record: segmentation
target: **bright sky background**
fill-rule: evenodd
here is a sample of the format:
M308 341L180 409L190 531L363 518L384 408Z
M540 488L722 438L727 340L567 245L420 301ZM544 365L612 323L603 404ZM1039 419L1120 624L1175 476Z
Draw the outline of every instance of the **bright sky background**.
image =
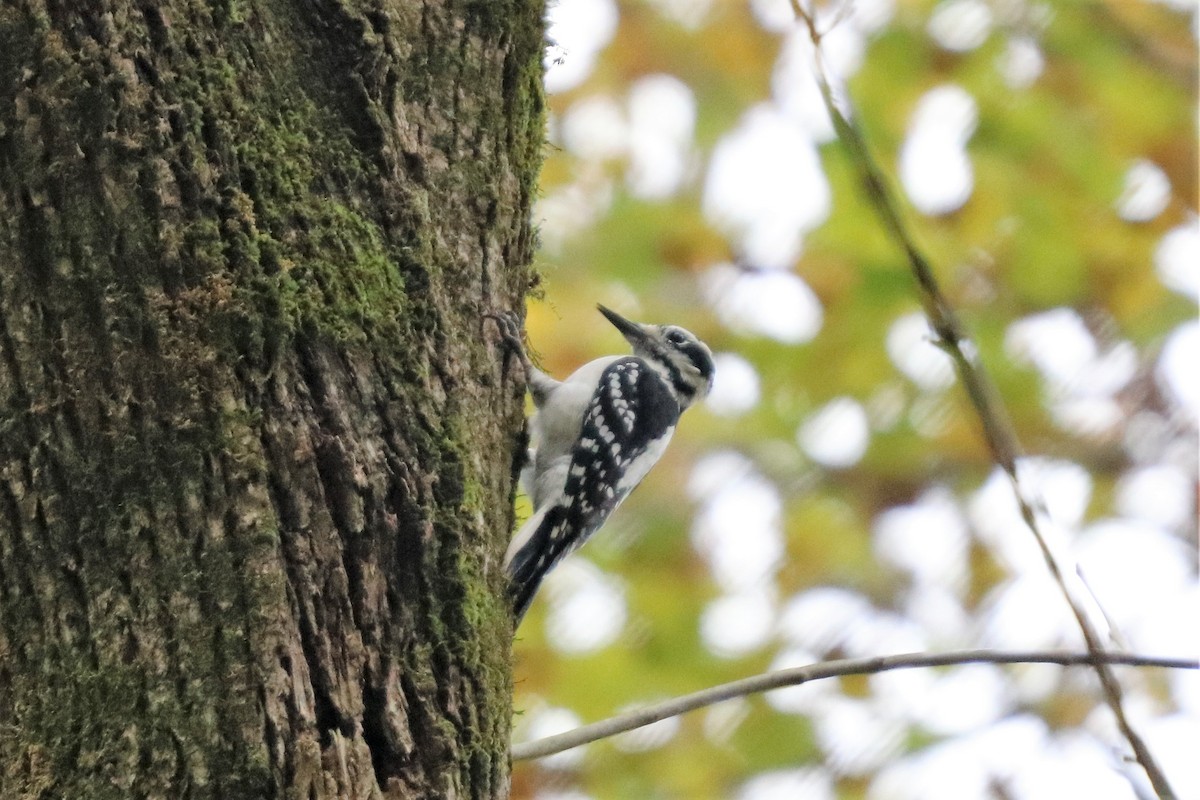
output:
M735 658L777 640L785 645L775 667L802 665L835 642L849 656L973 647L1032 649L1079 642L1079 632L1020 518L1007 480L998 472L965 501L935 486L913 504L882 512L873 524L875 556L912 577L903 617L833 585L783 597L773 582L784 552L781 493L745 456L715 451L695 462L687 490L699 508L689 540L721 590L696 624L712 653ZM690 181L703 185L703 212L757 270L713 263L699 281L715 318L734 331L799 345L821 334L824 310L809 285L787 268L803 255L805 236L831 215L830 191L816 147L833 136L811 73L811 47L804 36L791 32L777 62L770 100L747 111L703 162L692 145L697 105L687 85L669 74L643 77L624 96L586 96L550 123L552 139L584 162L626 158L625 188L640 199L667 199ZM1120 738L1100 711L1077 729L1057 732L1019 709L1054 690L1054 667L1008 669L979 665L938 672L902 672L872 677L873 697L846 697L824 683L776 692L768 700L781 712L814 715L825 763L751 777L740 789L739 800L834 798L833 774L875 774L866 793L870 800L962 800L990 797L989 779L1006 775L1014 798L1130 799L1135 796L1113 751ZM1165 420L1149 412L1126 447L1135 465L1121 480L1108 517L1085 521L1094 486L1086 469L1069 461L1032 458L1022 464L1024 484L1066 564L1078 564L1129 648L1151 654L1200 655L1200 595L1191 554L1167 531L1188 523L1196 489L1196 451L1163 448ZM1118 393L1136 377L1137 354L1130 342L1098 342L1075 309L1059 307L1011 322L1004 340L1008 356L1039 371L1057 425L1076 434L1100 434L1124 419ZM928 216L952 213L969 200L975 187L970 147L979 116L976 100L959 85L932 86L916 103L895 168L911 206ZM588 653L613 643L627 623L623 584L584 558L573 557L547 580L549 641L564 654ZM1158 715L1133 674L1125 671L1128 710L1183 797L1200 797L1200 676L1181 673L1172 678L1178 714ZM796 421L795 442L811 464L834 472L857 464L875 435L895 424L905 409L884 394L867 404L841 396ZM614 0L571 0L551 5L546 87L552 94L581 84L618 27ZM898 374L927 398L910 411L918 428L937 433L939 400L956 382L949 361L933 344L923 316L903 313L882 342ZM612 174L584 167L574 183L543 198L536 211L549 252L604 213L615 195ZM1200 326L1193 320L1174 329L1158 355L1153 374L1177 417L1195 422L1200 413ZM1164 287L1194 301L1200 294L1200 225L1194 217L1163 236L1150 266ZM930 18L926 33L948 52L973 51L990 36L994 5L980 0L946 0ZM827 66L843 80L859 69L868 36L893 14L893 0L857 0L854 15L827 38ZM1113 208L1130 223L1152 220L1166 208L1171 189L1166 173L1147 156L1130 163ZM714 414L736 418L764 400L755 366L737 353L717 353L717 382L707 403ZM1013 571L987 598L982 615L964 610L971 530ZM1012 89L1037 82L1045 62L1036 40L1015 37L995 64L998 78ZM531 707L519 721L518 739L549 735L581 723L568 708ZM788 0L750 0L761 26L781 32L792 29ZM658 0L653 4L685 25L702 22L715 0ZM913 755L902 755L904 732L910 722L954 738ZM668 746L679 725L668 722L621 740L633 752ZM735 704L708 711L705 723L713 738L740 719ZM579 751L546 761L561 768L579 762ZM570 790L539 794L543 800L587 797ZM1195 9L1194 1L1172 0L1170 5Z

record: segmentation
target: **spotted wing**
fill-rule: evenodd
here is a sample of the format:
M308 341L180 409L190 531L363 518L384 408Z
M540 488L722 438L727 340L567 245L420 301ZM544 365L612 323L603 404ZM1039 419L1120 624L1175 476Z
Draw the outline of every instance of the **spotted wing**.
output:
M544 575L563 557L581 545L602 526L610 514L638 484L664 451L680 414L678 405L662 378L638 357L623 357L606 368L586 410L563 490L557 501L538 513L537 528L509 564L512 592L518 619L523 615Z

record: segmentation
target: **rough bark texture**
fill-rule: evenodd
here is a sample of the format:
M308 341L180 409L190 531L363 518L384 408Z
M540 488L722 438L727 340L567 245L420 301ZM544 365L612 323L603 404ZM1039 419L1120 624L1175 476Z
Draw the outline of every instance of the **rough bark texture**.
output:
M520 387L482 313L519 304L529 280L530 205L541 145L541 0L4 0L0 5L0 798L264 798L499 797L507 795L511 627L499 561L511 522L512 457L521 411Z

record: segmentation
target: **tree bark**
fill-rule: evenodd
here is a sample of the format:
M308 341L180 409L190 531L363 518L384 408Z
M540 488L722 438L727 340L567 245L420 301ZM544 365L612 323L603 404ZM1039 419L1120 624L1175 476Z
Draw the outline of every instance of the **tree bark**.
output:
M522 410L521 385L483 313L518 306L530 282L532 239L529 214L542 147L541 0L86 0L6 0L0 4L0 798L299 798L502 797L508 794L511 625L500 558L512 523L513 456Z

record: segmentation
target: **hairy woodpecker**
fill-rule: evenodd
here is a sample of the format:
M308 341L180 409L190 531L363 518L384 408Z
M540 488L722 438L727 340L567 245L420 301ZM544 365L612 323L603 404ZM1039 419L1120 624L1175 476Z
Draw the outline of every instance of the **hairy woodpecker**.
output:
M532 447L520 479L535 508L512 541L505 558L516 622L524 616L543 577L562 559L595 533L662 455L683 411L710 391L715 368L710 349L685 328L634 323L601 305L598 310L619 330L633 348L633 356L606 356L583 365L562 383L533 366L522 344L516 322L510 317L495 316L509 345L515 350L525 370L527 385L537 410L530 424Z

